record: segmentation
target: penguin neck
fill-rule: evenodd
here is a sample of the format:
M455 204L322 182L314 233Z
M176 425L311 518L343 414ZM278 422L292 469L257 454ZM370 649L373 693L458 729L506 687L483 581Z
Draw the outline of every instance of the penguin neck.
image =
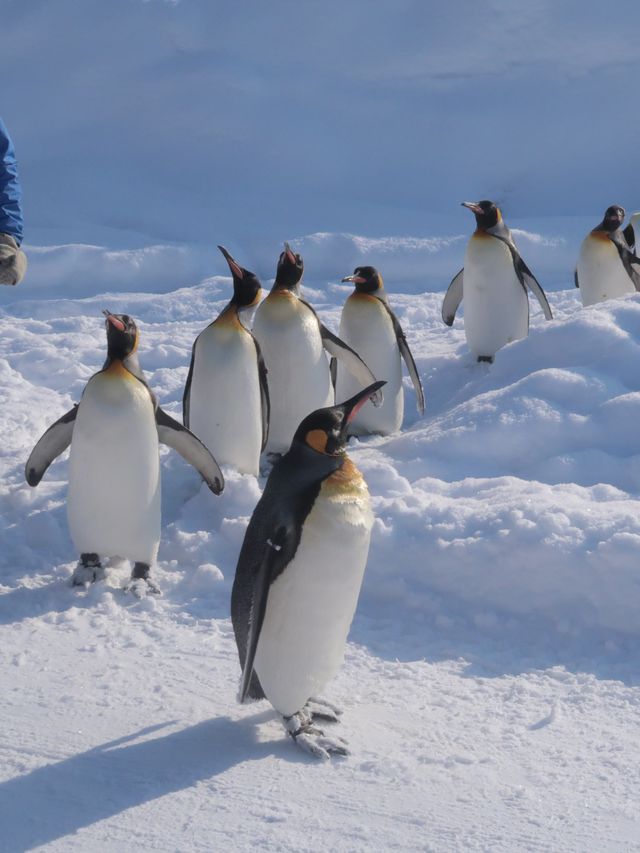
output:
M245 328L240 319L240 313L241 307L233 297L220 313L214 322L216 325L234 327L240 327Z
M387 304L387 295L384 286L379 286L372 290L355 289L351 295L355 297L365 297L377 299Z
M116 370L115 371L125 370L141 381L146 385L146 381L140 365L137 353L134 351L126 356L114 355L108 354L103 366L102 371Z
M511 233L500 216L498 221L492 226L485 228L478 226L475 233L482 236L487 235L510 240L511 238Z
M620 226L615 224L615 228L607 224L606 220L603 220L597 227L593 229L591 233L597 235L603 235L612 239L614 239L615 235L620 231Z
M295 441L288 452L284 455L278 464L280 471L293 481L297 480L301 481L316 482L324 480L339 470L347 458L345 454L338 456L334 456L318 452L307 445L303 442Z
M299 281L294 284L288 284L280 282L276 279L270 291L270 295L287 294L291 294L299 298L301 294L301 282Z

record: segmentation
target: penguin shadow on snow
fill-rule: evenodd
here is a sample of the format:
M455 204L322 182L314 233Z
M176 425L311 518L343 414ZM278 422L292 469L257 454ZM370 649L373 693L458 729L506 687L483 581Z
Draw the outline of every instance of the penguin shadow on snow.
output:
M175 725L175 720L150 726L55 763L48 764L0 784L0 824L3 828L2 853L16 853L52 842L128 810L201 783L210 784L213 794L216 787L215 779L230 769L244 763L274 757L318 767L318 761L294 748L285 738L262 740L258 739L258 725L274 717L271 710L238 720L220 716L167 734L156 736L162 729ZM24 804L30 804L27 814Z

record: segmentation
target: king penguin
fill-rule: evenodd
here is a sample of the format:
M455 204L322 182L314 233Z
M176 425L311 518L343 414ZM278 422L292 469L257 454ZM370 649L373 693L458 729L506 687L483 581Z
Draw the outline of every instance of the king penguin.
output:
M160 538L160 490L159 441L173 448L198 470L212 492L219 495L225 483L218 464L198 438L162 410L145 380L137 358L138 330L132 317L105 312L108 352L103 368L89 379L79 403L52 425L38 441L26 464L25 476L29 486L37 486L51 462L71 444L67 509L70 534L81 559L72 577L72 585L85 585L104 577L103 559L117 556L134 563L128 588L140 598L148 592L160 593L150 574L151 566L156 559Z
M231 465L242 473L258 475L260 454L266 443L269 426L269 396L266 370L259 344L240 319L240 313L255 306L260 301L261 285L255 274L240 266L223 246L218 246L230 268L233 278L234 296L219 315L195 340L183 400L183 419L185 426L193 430L221 464Z
M463 268L452 280L444 298L442 316L445 323L451 327L463 296L465 306L464 325L467 344L479 362L493 362L495 353L506 344L527 336L529 325L529 305L527 289L535 295L547 320L552 319L552 313L544 291L520 255L509 230L503 220L500 209L491 200L461 203L475 214L476 229L468 243Z
M340 711L322 700L313 698L338 671L358 598L368 554L373 518L368 490L361 474L345 453L350 424L360 408L385 383L379 380L342 404L313 411L299 424L288 452L276 462L249 523L239 557L232 592L232 619L242 670L239 699L266 697L281 715L287 732L302 749L325 759L332 753L347 754L345 741L328 737L313 725L313 716L336 720Z
M425 404L423 388L414 360L401 325L389 305L381 274L372 266L357 267L353 274L341 280L355 284L355 290L347 299L342 312L339 333L340 337L361 355L377 377L386 381L383 404L379 408L364 407L352 421L351 432L355 435L376 433L385 435L400 430L404 411L404 398L402 384L401 355L405 362L415 390L419 414L424 414ZM358 387L351 375L346 372L343 366L332 360L332 369L336 375L336 399L346 399L356 393Z
M286 244L279 258L275 282L269 294L256 311L253 332L262 350L268 372L271 409L269 436L266 448L270 453L281 453L287 450L299 423L309 413L334 402L334 393L325 350L344 364L363 387L375 382L375 376L356 352L321 323L314 309L300 297L300 285L304 267L302 258ZM383 398L378 393L373 402L378 406Z
M575 275L575 284L579 289L584 306L633 293L640 288L640 260L630 246L629 241L633 241L635 249L635 233L632 224L623 232L621 227L626 213L622 207L615 205L608 207L601 223L588 234L581 245Z

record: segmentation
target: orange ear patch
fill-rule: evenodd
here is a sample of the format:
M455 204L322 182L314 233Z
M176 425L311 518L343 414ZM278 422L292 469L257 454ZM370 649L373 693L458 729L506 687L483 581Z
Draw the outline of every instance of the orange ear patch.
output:
M326 453L327 435L325 431L320 429L315 429L309 431L305 436L305 441L307 445L318 452L322 453Z

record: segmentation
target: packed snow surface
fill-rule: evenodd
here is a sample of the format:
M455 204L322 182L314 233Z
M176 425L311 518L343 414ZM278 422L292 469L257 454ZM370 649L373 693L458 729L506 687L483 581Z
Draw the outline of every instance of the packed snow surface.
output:
M312 278L304 293L334 331L348 288L337 283L360 253L381 266L392 305L407 333L425 388L428 412L419 419L409 378L404 427L398 434L352 442L351 454L369 483L376 518L365 581L343 668L325 695L345 710L339 731L353 750L349 758L318 763L294 748L267 703L236 705L239 669L229 616L230 588L243 533L265 481L226 470L226 490L216 498L176 454L162 447L163 530L156 576L164 595L139 601L121 591L130 567L115 564L104 582L79 592L67 584L76 561L66 524L67 456L53 464L36 490L23 481L23 463L41 432L72 405L105 356L102 308L133 315L141 328L140 360L163 407L177 418L193 340L231 295L229 278L198 279L199 260L168 246L114 254L91 246L48 247L31 253L33 282L2 293L0 315L1 482L0 581L0 848L4 851L246 850L615 851L639 849L640 719L640 545L638 424L640 420L640 295L583 309L568 277L549 297L556 319L546 323L534 302L530 336L500 350L493 366L475 364L464 339L463 311L450 330L439 319L443 293L421 291L409 269L431 252L444 269L441 291L460 265L442 261L437 252L464 251L464 241L436 243L313 235L300 247L309 263L319 246L347 247L332 272ZM536 240L516 236L534 272ZM171 270L190 287L170 287Z

